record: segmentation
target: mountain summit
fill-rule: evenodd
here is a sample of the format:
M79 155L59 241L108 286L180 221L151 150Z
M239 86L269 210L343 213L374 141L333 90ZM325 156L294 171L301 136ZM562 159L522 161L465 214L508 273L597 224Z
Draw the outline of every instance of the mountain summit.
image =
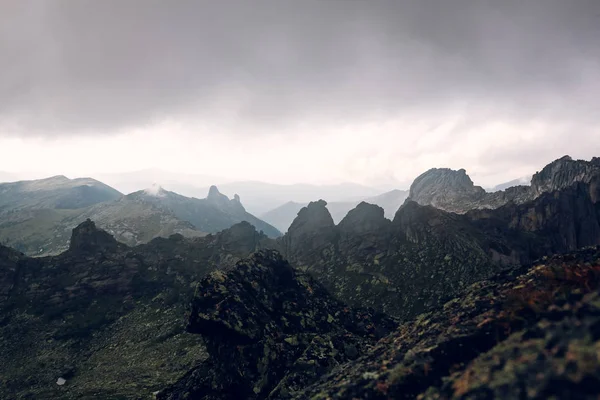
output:
M277 229L246 211L241 202L239 196L230 199L219 191L216 186L211 186L206 198L200 199L187 197L161 188L155 192L139 191L126 196L125 197L134 201L151 204L156 207L169 212L181 220L190 222L197 230L208 233L215 233L228 228L239 222L246 221L255 226L257 230L263 231L267 235L271 237L277 237L282 235Z

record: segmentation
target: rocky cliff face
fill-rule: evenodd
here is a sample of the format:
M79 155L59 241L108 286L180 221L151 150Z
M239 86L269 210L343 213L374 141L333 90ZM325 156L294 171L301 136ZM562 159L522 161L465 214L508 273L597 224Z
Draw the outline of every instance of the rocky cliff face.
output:
M325 256L331 253L333 244L337 235L334 222L329 212L326 207L327 202L320 200L316 202L312 202L306 207L302 208L286 234L280 241L281 246L285 249L285 254L294 259L298 267L307 267L312 265L312 260L316 257Z
M391 332L397 325L393 319L369 310L350 308L331 297L323 287L310 276L294 269L274 251L262 251L236 265L235 269L225 273L217 271L201 281L192 302L187 331L203 335L210 358L174 385L159 394L158 399L243 399L290 398L339 364L358 358L380 338Z
M590 161L574 160L567 155L547 165L544 169L533 176L530 186L515 186L505 190L488 193L482 188L473 184L464 169L456 171L448 169L431 169L420 176L413 182L408 199L423 205L431 205L437 208L452 212L463 213L475 209L494 209L509 203L521 204L535 199L544 194L564 189L578 182L589 183L596 176L600 175L600 170L598 158L594 158Z
M594 158L589 162L581 160L573 160L570 156L565 156L546 166L539 172L534 175L531 182L531 189L535 198L544 193L552 192L566 188L577 182L589 183L594 178L600 175L600 158Z

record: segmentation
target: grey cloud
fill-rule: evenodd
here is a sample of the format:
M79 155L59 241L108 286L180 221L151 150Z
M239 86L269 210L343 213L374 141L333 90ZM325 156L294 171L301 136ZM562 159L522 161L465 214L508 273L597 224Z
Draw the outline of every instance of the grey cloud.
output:
M524 0L493 1L489 0L339 1L205 1L111 0L47 1L23 0L0 4L0 121L19 123L25 132L52 134L110 131L129 126L135 126L168 116L240 119L243 123L270 126L308 119L351 120L373 116L400 115L410 111L433 112L440 108L457 105L500 116L564 118L592 122L595 118L595 101L600 91L600 3L596 0Z

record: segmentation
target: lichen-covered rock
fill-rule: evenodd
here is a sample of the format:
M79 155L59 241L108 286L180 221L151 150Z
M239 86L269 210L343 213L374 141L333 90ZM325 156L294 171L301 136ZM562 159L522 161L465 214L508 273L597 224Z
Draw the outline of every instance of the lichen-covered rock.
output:
M187 330L204 336L210 360L158 396L162 399L243 399L289 398L337 365L356 358L397 326L396 321L372 310L350 308L331 297L321 285L308 275L293 269L276 251L264 251L256 252L252 257L237 264L233 270L227 272L215 271L199 283L193 300Z
M132 248L116 242L107 232L97 229L93 221L86 221L73 230L71 249L55 257L32 258L0 245L0 399L96 398L101 399L149 399L152 393L178 380L208 356L200 336L185 332L186 306L193 296L195 284L208 273L218 268L230 268L238 261L254 252L268 239L247 223L242 223L220 233L192 239L177 235ZM62 385L56 384L58 377L67 381Z
M312 386L297 395L298 399L451 399L525 398L530 399L563 398L596 398L600 393L600 248L592 248L568 255L543 260L532 267L506 273L470 286L464 293L437 309L400 326L398 330L382 340L372 349L358 359L340 366Z

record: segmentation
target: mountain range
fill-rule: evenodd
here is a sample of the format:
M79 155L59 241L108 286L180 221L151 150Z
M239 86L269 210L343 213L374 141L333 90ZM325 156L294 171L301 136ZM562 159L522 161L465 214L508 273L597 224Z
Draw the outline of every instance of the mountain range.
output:
M0 247L0 398L116 398L201 399L506 398L596 398L600 393L600 334L600 158L585 161L562 157L535 174L530 187L515 187L496 193L480 192L463 170L431 170L415 180L408 197L389 220L381 206L361 202L336 223L325 200L313 201L300 209L284 235L272 238L244 219L219 232L195 238L177 234L129 247L89 219L73 228L66 251L56 256L31 258L4 245ZM116 200L168 209L172 216L186 200L157 186ZM211 188L207 199L191 202L188 218L208 204L227 214L240 209L240 198L230 199Z
M258 181L234 181L217 176L198 174L185 174L153 169L135 171L117 174L100 173L95 175L96 178L127 194L137 191L141 188L151 187L156 184L160 184L164 189L189 197L203 198L215 183L222 192L231 198L237 193L244 201L245 208L253 214L260 215L289 201L307 203L315 199L323 198L333 202L362 200L379 194L386 191L385 189L370 187L353 183L332 184L328 185L302 184L277 184Z
M48 179L0 184L0 242L27 254L39 256L57 254L68 248L71 230L85 219L92 219L122 242L132 246L147 242L156 237L167 237L176 233L192 237L220 231L242 221L247 221L270 236L276 237L281 234L277 229L246 212L237 196L231 200L219 193L217 187L211 187L207 197L203 199L189 198L165 190L158 186L125 195L98 181L88 178L70 180L62 175Z

